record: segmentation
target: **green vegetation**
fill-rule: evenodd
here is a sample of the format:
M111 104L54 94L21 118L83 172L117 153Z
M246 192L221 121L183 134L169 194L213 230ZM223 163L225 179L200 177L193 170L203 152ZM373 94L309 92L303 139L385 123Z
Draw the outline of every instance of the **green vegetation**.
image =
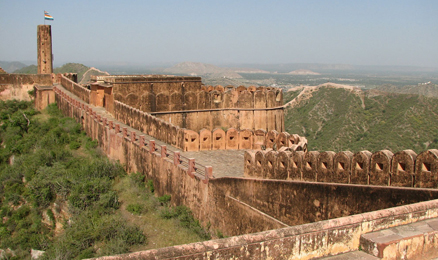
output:
M59 110L52 104L42 113L35 111L30 102L7 101L0 103L0 136L2 143L0 150L0 220L0 248L13 250L16 256L9 259L20 259L29 258L30 249L45 250L44 259L79 259L104 255L111 255L133 251L198 241L204 239L191 230L169 220L163 219L157 213L164 208L148 189L141 174L127 175L119 164L111 162L97 149L97 142L93 141L82 132L80 126L73 119L62 117ZM173 238L167 240L156 234L176 234ZM159 240L166 240L166 243L156 242ZM151 223L155 226L150 227L145 223ZM130 212L136 213L135 219Z
M79 82L82 78L82 77L87 70L90 68L82 64L76 63L66 63L60 67L54 68L54 73L77 73L78 75L78 80ZM13 73L24 74L37 74L38 69L37 65L32 65L24 67L23 67L14 71Z
M54 69L54 73L56 74L61 73L77 73L78 75L78 82L81 81L82 78L84 73L90 68L82 64L76 63L67 63L62 66Z
M312 97L304 100L294 107L286 109L285 127L288 132L306 136L309 144L309 150L334 151L349 150L355 152L362 150L374 151L388 149L394 152L406 149L411 149L418 153L427 149L438 148L438 99L415 95L411 95L380 92L373 90L366 91L359 95L346 89L321 88L317 91L313 92ZM292 99L298 93L288 92L285 99Z

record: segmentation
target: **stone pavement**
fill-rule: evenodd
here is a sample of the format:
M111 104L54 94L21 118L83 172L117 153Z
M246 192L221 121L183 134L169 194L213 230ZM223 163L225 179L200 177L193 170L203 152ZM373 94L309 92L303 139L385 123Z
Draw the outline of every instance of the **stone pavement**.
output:
M243 177L244 167L244 154L245 150L207 150L209 151L186 152L182 152L181 155L190 158L195 158L195 163L213 167L213 175L215 178L224 177Z

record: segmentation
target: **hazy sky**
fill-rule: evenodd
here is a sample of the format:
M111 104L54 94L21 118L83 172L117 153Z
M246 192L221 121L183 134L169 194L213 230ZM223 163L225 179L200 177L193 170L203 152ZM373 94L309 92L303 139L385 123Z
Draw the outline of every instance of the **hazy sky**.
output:
M405 65L438 67L438 0L377 0L358 0L332 1L328 0L276 1L252 1L226 0L218 1L150 0L126 1L100 0L47 1L31 0L0 0L0 59L5 61L36 60L37 24L44 24L43 11L48 11L55 19L45 23L52 25L54 63L95 61L106 62L130 62L146 64L161 62L174 62L191 61L217 64L230 63L335 63L365 65Z

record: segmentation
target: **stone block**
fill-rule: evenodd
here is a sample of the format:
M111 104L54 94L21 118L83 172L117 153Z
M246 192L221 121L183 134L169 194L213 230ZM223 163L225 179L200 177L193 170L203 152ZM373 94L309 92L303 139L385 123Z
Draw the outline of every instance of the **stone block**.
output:
M290 134L286 132L282 132L278 135L276 143L277 145L277 149L280 149L282 147L289 147L289 144Z
M270 150L265 153L265 165L266 165L264 169L264 178L269 179L275 179L276 172L276 168L277 156L278 152L276 151Z
M255 154L255 166L254 177L263 178L265 177L265 164L266 166L265 157L265 153L262 151L257 151Z
M226 135L226 149L229 150L238 150L239 148L239 133L236 129L232 128L231 128L227 130Z
M275 130L269 130L266 136L266 148L275 148L273 147L277 145L276 144L278 136L278 132ZM277 146L276 149L278 148Z
M289 178L292 180L302 180L302 174L303 162L304 152L302 151L296 151L292 152L289 165Z
M206 129L202 129L200 132L200 150L211 150L212 146L212 133L210 130Z
M325 151L327 152L322 152L319 154L318 165L318 170L317 181L320 182L332 182L333 174L333 170L334 158L336 154L335 152L331 151Z
M254 131L253 149L255 150L259 150L263 148L262 147L266 148L266 135L267 135L266 131L261 129L258 129Z
M253 135L254 135L252 131L248 129L244 129L239 132L239 149L252 149L253 145Z
M414 187L429 188L437 188L438 180L438 149L430 149L419 154L416 159L415 166L415 180Z
M199 134L194 131L185 129L187 130L184 131L184 151L199 151Z
M226 147L226 138L225 131L219 128L215 129L214 128L212 135L212 150L224 150Z
M305 153L304 154L303 158L302 171L302 177L304 181L309 181L313 182L317 180L318 163L319 153L318 151L309 151Z
M289 164L291 160L290 159L292 155L292 152L288 151L281 151L279 152L278 153L276 163L276 167L275 174L273 178L276 179L280 179L285 180L288 178L289 172Z
M392 159L391 167L390 184L391 186L408 187L413 187L413 177L415 173L415 162L417 155L414 151L410 150L403 150L395 153Z
M353 157L353 153L349 151L343 151L336 154L333 159L333 174L331 180L331 182L338 183L349 183L350 181L351 169L351 164Z
M350 183L353 184L363 184L365 185L369 183L369 173L372 153L366 150L355 153L353 156L352 164L351 169Z
M371 157L370 174L369 185L375 185L388 186L390 181L390 175L391 163L393 155L392 151L387 150L383 150L374 153Z
M245 151L244 156L244 176L247 177L253 177L255 174L255 154L257 154L253 151Z

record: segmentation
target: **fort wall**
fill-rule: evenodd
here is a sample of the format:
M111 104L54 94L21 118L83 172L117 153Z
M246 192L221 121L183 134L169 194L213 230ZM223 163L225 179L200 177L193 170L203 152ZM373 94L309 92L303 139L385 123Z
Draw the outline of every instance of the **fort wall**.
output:
M107 256L95 258L101 260L171 259L289 259L313 259L353 251L359 250L360 239L361 235L374 231L382 230L392 227L407 224L438 217L438 200L419 203L352 216L295 226L221 239L137 252L113 256ZM429 237L429 240L424 241L424 246L432 247L436 237Z
M90 104L90 97L91 91L75 82L67 76L65 75L59 74L60 80L60 84L61 82L62 86L75 95L85 102Z
M28 92L32 90L35 85L44 86L52 86L53 82L52 78L52 74L0 74L0 100L6 100L13 99L30 101L31 97Z
M273 229L276 230L218 240L137 253L174 258L181 256L198 256L215 255L220 259L248 256L252 258L259 255L297 257L316 257L345 252L358 249L360 235L367 232L438 216L438 202L430 201L398 208L384 209L438 198L438 190L397 187L391 187L281 180L246 178L212 178L212 167L203 167L197 164L194 159L182 158L178 152L172 152L150 140L147 143L141 133L129 127L120 127L120 123L101 116L94 109L59 86L54 88L57 105L65 115L75 118L83 127L87 134L98 142L104 153L123 164L129 172L140 172L153 181L157 196L167 194L171 195L171 205L187 205L204 226L210 223L212 232L219 230L226 235L239 235ZM316 156L314 152L310 160L315 161ZM374 210L381 210L373 213L363 213ZM333 219L346 216L350 217L338 219Z
M283 96L281 89L266 87L247 87L241 86L236 88L232 86L208 86L202 85L201 77L184 77L160 75L139 75L137 76L93 76L92 80L103 88L112 88L113 99L141 111L149 113L181 128L185 128L198 132L205 128L211 131L217 128L234 128L238 130L248 129L252 130L261 129L267 131L271 130L284 131ZM256 119L263 118L261 121ZM109 109L110 113L114 111ZM103 103L98 101L95 103Z
M240 149L251 149L274 148L279 149L282 147L287 147L296 150L307 150L307 142L306 138L284 132L279 133L273 130L267 132L261 129L254 131L250 129L243 129L239 130L234 128L224 129L222 127L211 130L205 128L199 131L195 131L191 129L180 128L179 126L168 122L151 114L118 101L114 101L114 117L123 123L143 132L144 133L186 151L215 150L231 149L235 150Z
M154 185L158 195L171 194L173 205L185 205L191 208L198 219L204 224L211 222L212 228L221 230L227 235L235 235L333 218L375 210L432 199L438 197L438 190L341 184L240 178L212 178L212 168L198 165L193 159L183 158L174 152L155 144L152 140L148 142L134 129L125 127L121 128L118 122L109 121L97 113L89 106L69 95L67 91L55 86L56 102L65 115L75 118L83 127L89 136L99 141L101 148L110 158L120 161L126 168L128 172L141 172L154 181Z
M277 179L354 184L407 187L428 188L438 188L438 150L432 149L418 154L411 150L404 150L394 154L387 150L378 151L374 153L367 151L362 151L354 154L348 151L344 151L336 153L331 151L324 152L310 151L305 152L301 151L246 151L244 156L245 160L244 176L268 179Z

